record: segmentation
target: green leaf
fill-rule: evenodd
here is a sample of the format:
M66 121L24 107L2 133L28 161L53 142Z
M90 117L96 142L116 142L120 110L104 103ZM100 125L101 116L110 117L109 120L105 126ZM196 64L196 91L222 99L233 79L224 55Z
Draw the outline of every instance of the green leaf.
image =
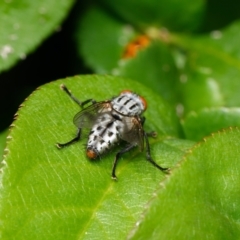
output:
M196 38L178 38L176 44L184 49L187 57L186 65L180 79L183 79L180 89L183 97L183 102L186 112L199 110L205 107L217 107L221 106L234 107L240 105L240 99L239 95L240 89L240 84L239 80L240 76L240 48L238 43L240 22L238 21L222 31L217 31L213 32L209 35Z
M239 166L240 155L239 150L240 134L239 129L230 130L215 134L193 148L180 164L181 168L173 171L171 177L167 179L162 185L164 186L156 193L156 197L148 205L148 209L143 212L142 219L131 233L130 239L214 239L240 239L240 233L239 229L240 211L239 188L240 181Z
M38 1L26 0L12 1L0 1L0 71L8 69L20 59L25 59L27 54L34 50L44 39L54 31L59 30L59 25L68 12L75 0L46 0Z
M173 30L182 30L187 31L196 29L201 23L204 10L205 6L205 1L201 0L192 1L190 0L179 1L173 0L164 0L160 1L156 0L143 0L139 1L135 0L127 1L129 0L118 0L114 1L108 0L98 0L105 6L111 10L115 12L124 19L137 26L146 26L151 25L159 27L163 26L169 28Z
M77 30L76 38L78 45L79 54L84 57L87 65L94 69L95 73L108 73L112 72L114 68L118 67L118 63L122 56L124 51L124 48L128 43L135 35L135 30L125 23L119 21L113 18L108 14L104 11L98 8L91 8L85 15L79 19L79 22Z
M0 205L1 226L0 231L3 239L110 239L125 239L129 231L138 218L144 206L152 196L153 192L159 187L159 183L165 178L165 174L148 163L145 158L145 153L141 153L138 149L124 155L118 165L116 173L119 179L117 183L110 178L111 169L114 157L119 147L102 156L100 161L89 161L85 155L84 145L88 139L83 137L82 141L60 150L55 147L56 142L65 142L74 137L76 129L72 122L73 116L79 111L79 107L58 87L63 83L81 100L92 98L99 100L109 99L124 89L131 89L145 96L148 102L148 109L145 114L146 118L145 127L147 131L154 130L158 132L158 137L150 140L152 155L157 163L167 167L172 167L178 162L193 143L185 140L178 140L170 138L178 135L178 123L173 110L158 96L152 91L136 82L118 77L96 76L78 76L44 85L30 96L18 113L18 117L14 124L7 147L7 153L4 160L5 165L3 169L1 186Z
M177 85L175 79L178 78L178 73L171 53L166 43L162 43L159 41L150 40L149 46L138 51L136 56L127 59L123 58L123 55L127 45L134 36L137 36L137 32L129 26L122 22L115 20L109 15L102 10L95 8L89 11L81 21L79 25L77 39L79 48L79 52L84 58L88 66L92 68L98 73L110 73L114 75L131 78L144 84L158 93L166 100L172 103L176 103L177 94L175 90ZM102 31L99 31L99 26L101 26Z
M240 127L240 108L211 108L209 109L203 109L200 111L196 113L197 112L192 112L187 115L183 122L183 128L186 138L189 139L197 141L201 140L204 137L209 135L214 132L215 132L224 128L233 127Z
M0 155L2 158L4 151L4 149L6 145L6 139L8 132L8 130L3 130L5 131L0 132Z
M176 80L178 77L178 73L171 53L165 44L158 41L152 41L149 46L145 49L140 50L135 57L126 60L122 60L122 64L115 70L115 74L137 80L150 88L155 91L163 97L167 101L172 103L176 103L178 95L176 91Z

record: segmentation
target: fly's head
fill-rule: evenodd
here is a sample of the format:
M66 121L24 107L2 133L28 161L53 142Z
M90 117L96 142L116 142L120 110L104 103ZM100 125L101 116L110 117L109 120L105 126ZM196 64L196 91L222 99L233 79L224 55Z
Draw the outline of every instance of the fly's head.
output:
M112 108L121 114L128 116L136 116L140 115L145 111L147 107L147 103L145 99L144 98L129 90L125 90L121 92L120 95L112 100Z

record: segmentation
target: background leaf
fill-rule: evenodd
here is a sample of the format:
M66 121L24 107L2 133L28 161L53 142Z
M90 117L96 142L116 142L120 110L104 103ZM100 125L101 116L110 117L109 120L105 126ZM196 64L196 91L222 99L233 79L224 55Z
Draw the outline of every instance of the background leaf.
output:
M124 51L124 47L134 36L136 34L134 29L130 25L120 21L112 18L112 16L102 9L98 8L92 8L85 13L84 17L79 19L79 23L77 29L76 39L78 43L78 47L79 55L84 57L88 66L94 69L96 73L107 73L112 72L114 68L118 65L119 60L122 56ZM104 26L99 31L99 25Z
M149 1L145 0L138 1L134 0L130 1L125 0L112 2L108 0L98 0L105 6L119 15L119 16L137 26L145 26L150 25L159 27L164 26L173 30L184 30L186 31L196 29L201 23L202 17L204 10L204 1L200 0L193 1L185 0L180 2L175 0L165 0L161 1L153 0ZM176 18L179 21L175 21Z
M27 54L37 47L48 35L59 28L59 25L68 12L74 1L72 0L45 0L39 1L21 0L19 1L1 1L0 4L0 65L0 71L5 70L10 67L20 59L25 59Z
M206 139L206 141L196 145L189 153L181 164L181 168L173 172L171 178L166 179L164 183L164 187L159 190L154 200L149 203L148 210L144 212L143 219L132 233L131 239L209 239L238 239L240 235L239 226L238 222L240 217L239 190L238 185L240 184L239 165L239 148L240 134L239 129L235 129L222 132L214 135Z
M178 72L171 52L167 43L160 42L159 39L155 40L149 38L149 46L140 50L135 56L128 58L123 57L128 45L135 41L141 33L130 25L117 19L113 19L112 16L101 9L97 8L93 8L88 11L78 25L78 34L76 37L78 43L79 53L83 55L88 66L92 68L98 73L110 73L114 75L135 79L151 88L159 94L166 100L174 104L177 102L178 95L175 90L177 85L176 80L178 77ZM100 31L99 31L98 23L105 27ZM164 35L164 30L161 34Z
M178 98L176 78L178 78L178 72L176 68L174 60L171 53L165 44L157 41L152 41L149 46L145 49L140 50L137 54L137 56L131 59L123 60L119 67L115 69L115 74L121 76L125 77L129 77L132 79L137 79L137 80L155 91L166 100L174 105L176 104Z
M197 112L192 112L187 115L183 122L183 128L186 138L192 140L197 141L201 140L204 136L207 136L219 130L230 127L240 127L240 121L239 123L240 113L240 109L238 108L212 108L208 109L203 109L196 113Z
M147 113L146 130L155 129L159 136L151 141L152 153L157 162L163 166L173 167L185 152L194 143L184 140L168 139L178 135L178 124L174 113L164 101L150 90L131 80L105 76L83 76L71 78L65 81L57 81L46 85L35 91L18 112L18 117L10 134L11 140L7 146L8 152L5 158L5 165L2 176L1 203L0 215L2 216L1 232L4 239L24 239L28 238L45 239L92 239L98 236L103 239L111 239L113 235L118 239L123 239L136 221L143 207L158 187L165 175L146 161L145 154L136 150L124 155L119 163L116 173L119 178L118 182L111 180L110 175L112 164L117 149L102 157L100 161L91 162L86 159L83 144L87 142L85 138L81 142L60 150L53 145L57 142L66 142L74 136L76 129L72 122L73 117L79 108L59 87L63 82L71 89L74 94L84 100L93 97L99 100L109 98L123 89L130 88L144 95L150 104Z
M185 81L183 81L180 89L182 92L183 102L186 112L193 110L196 111L205 107L210 107L227 106L232 107L240 105L240 100L239 96L240 86L238 79L240 78L239 72L240 66L240 52L239 45L236 40L239 38L239 32L240 22L238 21L222 31L216 31L209 35L196 38L186 39L188 38L180 38L178 44L184 46L187 56L187 61L183 73Z

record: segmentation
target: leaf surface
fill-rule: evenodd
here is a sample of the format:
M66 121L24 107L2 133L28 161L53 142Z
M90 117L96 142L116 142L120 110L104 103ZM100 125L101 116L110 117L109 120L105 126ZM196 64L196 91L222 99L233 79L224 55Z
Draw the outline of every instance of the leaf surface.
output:
M198 141L202 139L204 137L210 135L210 134L228 127L240 127L240 121L239 123L240 115L240 109L236 107L237 108L227 108L221 107L219 108L215 108L203 109L197 112L192 112L187 115L183 122L183 128L186 138L191 140Z
M173 167L181 158L188 148L192 146L193 142L173 138L178 136L178 125L174 111L159 97L139 83L117 77L103 76L77 76L64 80L60 80L43 86L32 94L18 113L18 117L11 132L11 139L7 144L8 151L5 160L2 176L0 203L1 226L0 231L4 239L113 239L124 239L139 216L143 208L166 175L154 167L145 160L145 153L140 152L136 149L124 155L118 164L116 173L119 179L116 183L110 177L113 160L119 146L97 160L92 162L86 159L84 145L88 139L83 137L80 142L60 150L55 147L56 142L66 142L74 137L76 129L72 122L73 117L80 109L59 87L63 82L80 100L92 98L99 100L109 99L124 89L131 89L143 95L147 99L149 108L146 112L146 119L145 127L147 131L154 130L158 132L158 137L150 140L153 157L157 163L167 167Z
M148 208L142 215L142 219L131 233L129 239L219 239L239 239L240 233L239 221L240 217L239 191L240 177L239 171L240 155L239 151L240 133L239 129L224 131L213 135L200 144L195 145L181 163L181 169L172 172L172 176L163 183L164 187L157 192L155 198L149 203Z
M206 107L221 107L219 106L231 107L240 106L240 99L239 94L240 88L240 84L239 80L240 76L240 48L238 43L240 22L237 21L221 31L215 31L208 35L192 38L178 38L177 43L185 49L186 63L182 76L182 85L179 89L181 90L183 98L183 102L186 114L190 111L196 111Z
M0 71L5 70L9 68L20 59L25 59L27 55L32 51L51 33L59 28L61 22L68 12L75 0L48 0L36 1L26 0L12 1L0 1Z

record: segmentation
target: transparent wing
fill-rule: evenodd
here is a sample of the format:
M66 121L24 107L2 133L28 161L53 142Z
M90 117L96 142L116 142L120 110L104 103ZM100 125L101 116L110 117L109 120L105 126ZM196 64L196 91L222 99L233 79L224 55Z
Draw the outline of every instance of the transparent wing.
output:
M144 149L144 132L140 117L124 117L122 121L123 121L123 129L121 133L121 139L128 142L139 146L141 151Z
M98 102L91 105L85 108L79 112L74 116L73 123L79 128L91 128L96 121L97 119L101 118L101 115L103 115L111 111L111 105L109 101L104 101L102 102Z

